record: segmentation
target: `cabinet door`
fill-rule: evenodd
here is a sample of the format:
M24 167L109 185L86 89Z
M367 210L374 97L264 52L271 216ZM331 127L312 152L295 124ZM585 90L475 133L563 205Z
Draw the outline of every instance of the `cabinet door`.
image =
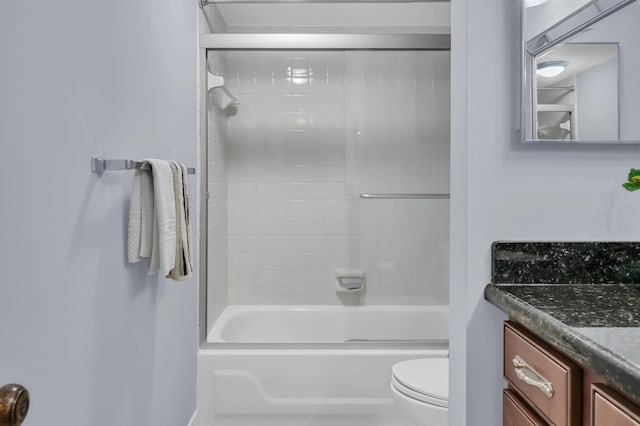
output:
M503 390L503 426L547 426L547 424L536 414L513 392L507 389Z
M640 409L615 392L602 385L592 385L591 400L592 405L591 418L591 426L640 426Z
M553 349L522 327L510 322L505 322L504 329L504 374L511 387L551 423L557 426L580 426L581 408L581 370L575 363Z

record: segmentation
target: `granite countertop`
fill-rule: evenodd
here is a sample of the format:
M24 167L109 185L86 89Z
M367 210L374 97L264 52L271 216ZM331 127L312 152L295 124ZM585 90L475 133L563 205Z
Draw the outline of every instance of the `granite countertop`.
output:
M640 402L640 285L635 283L639 243L525 243L504 242L493 245L492 283L485 287L485 298L506 313L515 321L529 329L558 350L606 379L611 385ZM629 255L626 262L621 254Z

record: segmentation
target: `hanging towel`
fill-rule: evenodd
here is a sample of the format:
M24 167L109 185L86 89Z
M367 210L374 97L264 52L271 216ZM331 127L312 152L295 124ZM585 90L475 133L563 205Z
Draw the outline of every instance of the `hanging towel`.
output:
M191 277L193 272L192 238L191 233L187 169L184 164L178 162L153 159L143 160L151 166L151 171L135 170L129 215L128 238L128 259L130 263L138 262L144 258L151 257L149 275L159 271L166 277L180 282Z
M146 170L142 172L141 182L142 213L141 232L140 257L146 258L151 257L153 245L153 231L155 224L155 200L153 180L153 176L151 170Z
M136 171L134 177L132 189L132 193L130 203L128 229L128 240L127 244L128 248L128 262L131 263L139 262L142 258L140 256L140 252L142 225L142 200L140 176L139 171Z
M128 234L128 259L129 263L136 263L146 257L150 257L153 241L154 211L154 204L153 183L151 171L143 170L135 170L129 213Z
M183 163L172 161L171 166L173 177L176 212L176 247L174 268L170 272L168 277L177 281L182 281L191 277L193 269L192 261L191 236L191 231L189 211L189 198L187 182L187 170Z
M163 276L167 276L175 264L176 240L176 206L173 181L173 174L171 170L171 166L168 161L155 159L146 160L151 166L153 178L154 208L155 211L153 233L153 242L149 275L151 275L159 270Z

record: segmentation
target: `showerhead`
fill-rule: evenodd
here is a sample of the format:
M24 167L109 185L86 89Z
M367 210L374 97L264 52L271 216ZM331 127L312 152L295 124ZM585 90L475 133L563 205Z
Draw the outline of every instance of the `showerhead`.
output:
M208 92L212 94L215 102L219 107L220 109L224 110L228 108L239 104L239 98L231 93L224 85L224 77L220 76L214 75L209 72L207 77L207 82Z
M234 95L223 86L215 87L216 88L210 89L213 95L216 103L220 109L224 110L231 106L239 105L239 98Z

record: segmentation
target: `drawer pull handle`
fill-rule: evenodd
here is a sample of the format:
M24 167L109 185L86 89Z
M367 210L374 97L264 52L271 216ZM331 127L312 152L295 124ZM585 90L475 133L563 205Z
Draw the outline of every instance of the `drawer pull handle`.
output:
M512 361L515 368L514 370L518 378L528 384L537 387L543 394L549 398L552 398L554 392L552 383L546 379L518 355L516 355Z

